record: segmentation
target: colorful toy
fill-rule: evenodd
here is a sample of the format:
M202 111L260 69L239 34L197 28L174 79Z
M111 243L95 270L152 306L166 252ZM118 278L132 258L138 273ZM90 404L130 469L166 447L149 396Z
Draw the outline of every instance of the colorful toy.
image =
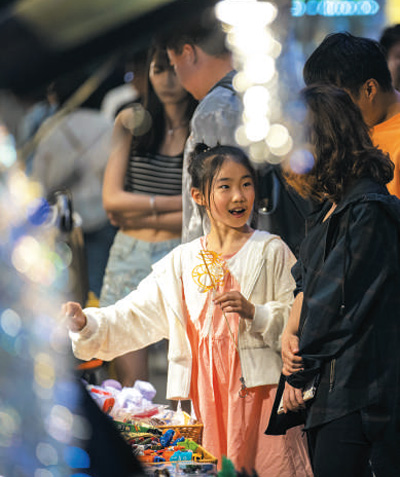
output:
M189 450L184 451L182 450L178 450L180 451L176 451L170 458L170 460L171 462L176 461L188 461L192 460L192 456L193 452Z
M170 429L169 428L160 438L160 442L162 446L167 447L171 442L173 438L174 434L174 430Z

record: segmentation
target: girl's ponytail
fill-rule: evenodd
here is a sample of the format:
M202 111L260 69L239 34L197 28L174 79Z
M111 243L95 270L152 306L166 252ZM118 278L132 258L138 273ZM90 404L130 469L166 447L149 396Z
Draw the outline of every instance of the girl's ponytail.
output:
M199 189L203 191L204 177L204 161L206 153L212 149L204 143L197 143L195 146L193 151L190 156L189 160L188 171L191 178L192 186Z

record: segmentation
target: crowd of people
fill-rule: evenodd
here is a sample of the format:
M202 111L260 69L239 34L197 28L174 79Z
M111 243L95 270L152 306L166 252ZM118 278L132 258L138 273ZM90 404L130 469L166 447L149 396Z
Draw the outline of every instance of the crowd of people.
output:
M260 170L255 168L247 151L237 145L235 134L243 113L241 98L232 86L236 72L221 24L213 18L207 23L189 22L157 37L142 59L138 86L126 104L114 109L115 120L81 106L63 117L38 143L30 158L29 171L49 193L63 187L71 189L75 207L81 217L87 251L89 286L99 299L99 306L87 306L74 300L63 304L75 356L82 360L100 359L112 363L109 368L124 386L131 386L138 379L147 379L148 347L168 339L167 399L190 400L194 414L204 425L203 446L221 462L224 455L231 459L238 472L274 477L388 477L400 475L400 292L400 25L385 29L379 42L347 33L330 33L307 59L303 72L305 87L299 94L306 112L303 127L304 145L315 160L307 170L294 172L287 160L278 168L288 192L311 212L295 232L296 238L262 229L258 215ZM32 124L23 124L24 140L37 132L37 121L55 114L63 104L60 90L40 104ZM276 210L284 221L292 221L283 201Z

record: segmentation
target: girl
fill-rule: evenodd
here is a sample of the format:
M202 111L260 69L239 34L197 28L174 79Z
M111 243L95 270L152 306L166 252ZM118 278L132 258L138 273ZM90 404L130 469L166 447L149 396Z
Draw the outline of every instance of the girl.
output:
M290 182L300 193L321 200L322 207L308 220L308 234L301 246L299 260L293 270L299 290L282 341L284 372L288 376L284 398L284 409L294 411L304 406L301 389L315 376L321 377L315 398L307 411L306 428L311 448L315 477L372 477L369 461L376 477L400 476L400 320L400 251L399 247L400 225L400 200L389 195L385 185L393 178L393 165L389 158L372 144L368 129L358 108L345 91L329 86L308 87L303 93L308 112L309 138L316 162L308 173L290 176Z
M147 81L143 101L144 108L139 105L123 110L116 118L113 135L113 149L110 155L105 173L103 189L103 203L112 223L120 227L111 249L100 298L100 306L106 306L114 303L132 291L151 271L151 265L160 259L180 243L182 215L182 201L181 197L183 150L189 131L189 121L197 103L182 87L169 63L166 51L154 46L149 53L147 67ZM132 386L136 379L148 380L147 363L147 348L117 358L112 365L118 380L125 386Z
M112 306L99 309L90 308L83 311L77 303L66 303L63 311L69 318L70 334L75 355L86 360L96 356L106 360L165 338L169 339L169 365L167 397L173 399L191 398L197 418L204 423L203 444L221 462L222 455L227 455L238 470L255 471L260 475L287 477L310 475L305 450L297 427L286 436L272 437L263 435L281 370L280 339L292 303L294 282L289 272L295 258L280 238L251 228L248 223L254 208L255 194L255 173L248 159L240 149L226 146L210 148L196 149L190 167L193 200L206 209L212 228L208 235L178 247L153 266L153 272L129 295Z

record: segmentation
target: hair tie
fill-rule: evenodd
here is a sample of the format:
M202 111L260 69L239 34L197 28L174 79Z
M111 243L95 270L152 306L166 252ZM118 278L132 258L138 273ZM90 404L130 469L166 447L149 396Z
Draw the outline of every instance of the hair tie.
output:
M211 147L204 143L197 143L195 146L194 150L194 154L197 155L205 153L209 151L210 151Z

